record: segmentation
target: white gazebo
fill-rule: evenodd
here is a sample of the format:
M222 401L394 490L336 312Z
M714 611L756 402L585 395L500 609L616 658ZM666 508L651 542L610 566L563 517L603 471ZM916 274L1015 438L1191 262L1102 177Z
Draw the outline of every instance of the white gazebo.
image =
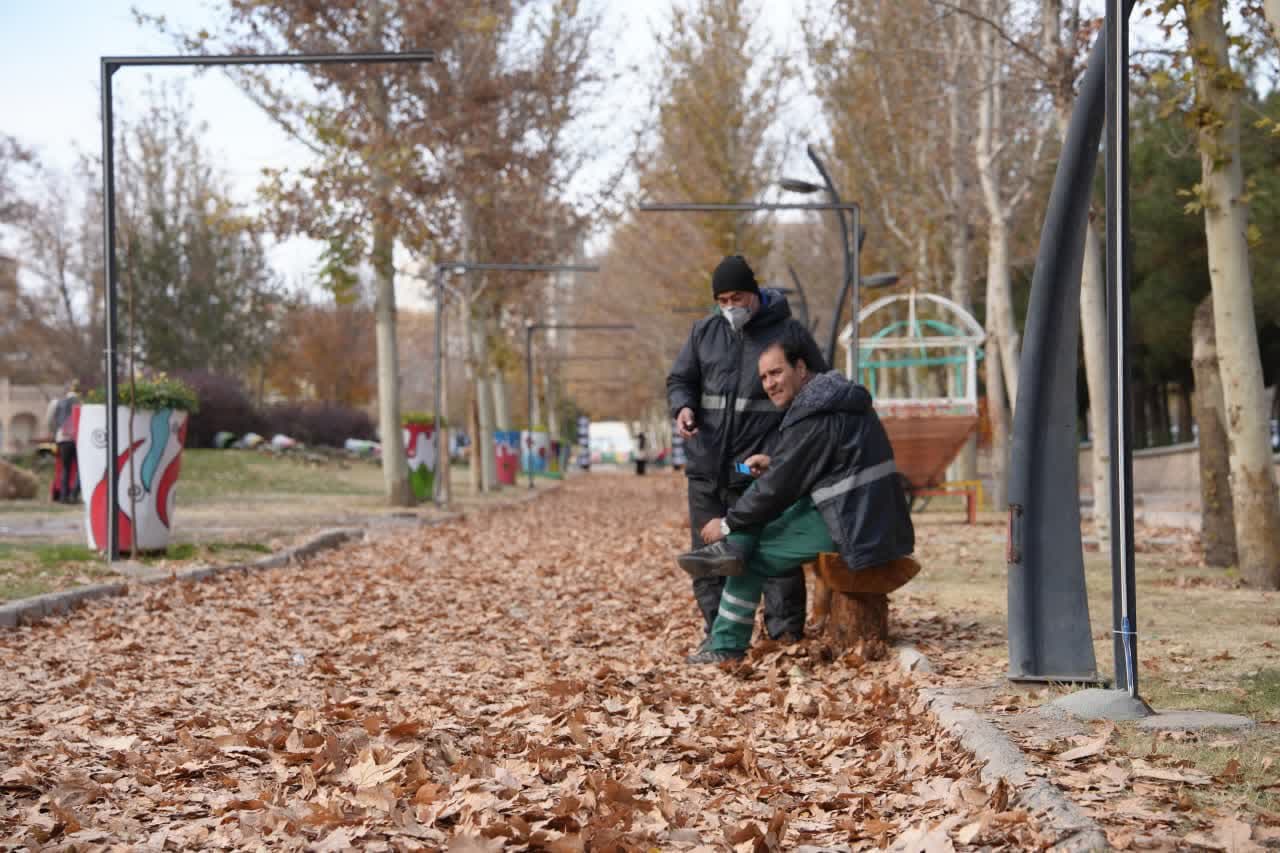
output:
M859 375L856 380L870 389L877 400L877 408L908 407L939 412L977 414L977 362L981 359L985 333L974 317L959 304L941 295L914 291L886 296L864 307L859 313ZM846 358L845 374L852 378L852 328L847 324L840 337Z
M984 331L972 315L956 302L937 294L912 292L886 296L862 308L859 315L859 366L857 380L872 392L876 409L891 439L899 472L905 476L913 495L964 492L969 495L971 520L977 497L975 485L943 483L945 472L979 423L977 363L983 356ZM846 354L846 375L852 377L852 329L847 325L840 338Z

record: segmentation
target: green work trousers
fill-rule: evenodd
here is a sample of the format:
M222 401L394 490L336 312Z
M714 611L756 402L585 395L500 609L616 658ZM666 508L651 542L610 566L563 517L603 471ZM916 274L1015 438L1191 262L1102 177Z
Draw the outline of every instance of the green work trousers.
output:
M746 554L744 575L728 577L720 599L720 604L711 633L710 649L721 651L744 651L749 647L755 620L755 612L760 600L765 579L790 573L802 564L814 560L819 553L836 550L826 525L811 499L806 497L795 503L776 519L762 527L732 532L727 539Z

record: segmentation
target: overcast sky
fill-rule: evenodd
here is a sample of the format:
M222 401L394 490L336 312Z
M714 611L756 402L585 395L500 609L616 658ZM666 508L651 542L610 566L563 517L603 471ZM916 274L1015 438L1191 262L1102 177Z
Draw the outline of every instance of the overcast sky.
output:
M192 30L213 24L211 6L207 0L0 0L0 80L0 129L36 149L42 162L68 172L81 152L98 154L101 147L98 84L100 56L175 53L173 44L164 37L134 23L131 7L162 13L178 28ZM218 70L168 69L123 69L113 77L117 122L136 114L149 81L183 81L194 104L196 121L207 122L206 146L220 168L232 178L240 201L252 201L260 169L305 163L310 153L282 133ZM601 0L607 10L605 40L612 45L611 66L644 65L652 50L650 34L661 19L667 4ZM315 245L300 239L272 249L272 262L291 283L309 276L316 254ZM609 103L615 115L641 117L646 104L644 94L634 84L609 93ZM766 16L775 20L779 31L793 30L790 0L765 0ZM618 135L617 153L625 149L626 121L612 123ZM401 295L412 303L419 286L408 282ZM601 176L613 165L606 156L594 164Z
M209 0L0 0L0 117L0 129L36 149L43 162L66 171L72 167L79 152L98 154L101 144L98 86L100 56L176 52L167 38L134 24L131 7L163 12L173 24L187 30L212 25ZM260 169L303 163L310 155L276 128L221 72L173 68L160 70L126 69L115 74L116 113L121 119L136 115L150 76L155 82L179 80L185 84L195 107L195 119L210 125L204 142L220 168L232 177L239 199L251 203ZM618 68L633 64L647 70L653 55L652 33L663 21L669 0L599 0L607 11L605 41L612 45L611 65ZM817 105L802 92L796 92L784 120L795 130L786 168L802 176L810 169L803 155L804 142L816 140L820 132ZM763 17L777 45L794 53L803 50L797 24L805 0L760 0ZM272 250L272 262L291 284L307 278L314 264L315 246L303 240L293 240ZM636 78L609 94L609 114L621 116L615 153L624 150L627 117L641 118L648 102ZM401 293L407 304L415 302L419 286L408 282ZM614 165L605 158L596 165L601 176Z

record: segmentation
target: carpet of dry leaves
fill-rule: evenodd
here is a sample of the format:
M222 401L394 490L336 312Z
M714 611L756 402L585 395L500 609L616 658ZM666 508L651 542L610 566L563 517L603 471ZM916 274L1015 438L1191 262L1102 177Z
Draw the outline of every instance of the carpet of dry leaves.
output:
M817 639L786 647L764 642L741 667L693 668L682 661L700 638L688 584L671 559L686 540L682 477L592 474L533 502L330 552L301 567L142 590L57 620L0 636L0 849L28 849L592 850L1029 849L1052 842L1029 816L1013 807L1003 783L988 791L978 780L974 760L939 730L896 664L864 661L855 651L838 658ZM923 634L944 635L935 614Z

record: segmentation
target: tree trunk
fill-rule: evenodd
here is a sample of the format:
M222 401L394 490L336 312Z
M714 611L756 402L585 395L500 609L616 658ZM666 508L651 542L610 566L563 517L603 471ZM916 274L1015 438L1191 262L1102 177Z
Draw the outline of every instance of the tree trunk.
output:
M989 26L984 25L979 35L979 52L989 70L983 77L978 107L978 128L975 140L975 161L987 215L988 235L987 270L987 328L994 332L998 345L993 347L990 335L987 346L988 357L997 356L1002 363L998 372L1005 384L1004 394L1011 407L1016 407L1020 337L1013 319L1009 255L1009 213L1001 193L1000 179L997 173L997 148L1003 127L1000 96L999 44Z
M1092 435L1091 458L1094 532L1104 551L1110 535L1110 489L1109 390L1107 381L1108 359L1105 290L1101 248L1096 229L1091 219L1087 224L1080 297L1081 327L1089 401L1090 431Z
M437 457L436 478L439 484L438 491L439 500L442 506L447 506L450 500L451 463L449 441L453 423L446 425L448 410L448 374L449 376L447 310L444 300L439 300L435 310L445 312L442 316L441 352L438 354L442 361L440 373L440 409L435 412Z
M560 427L558 413L558 399L556 383L550 372L545 372L543 377L545 390L546 424L549 440L558 441L560 437Z
M1192 404L1190 390L1185 382L1179 382L1176 387L1175 396L1176 407L1175 412L1176 437L1175 441L1180 444L1191 440Z
M1131 402L1132 420L1135 449L1144 449L1150 446L1149 422L1148 418L1149 412L1147 387L1145 383L1137 382L1132 385Z
M486 334L486 325L482 318L475 318L472 322L472 338L477 368L475 372L475 391L478 421L476 440L479 447L480 467L480 490L487 493L496 487L496 463L494 439L494 424L493 397L487 370L488 356Z
M1010 419L1005 396L1005 387L1001 371L1001 359L993 355L984 359L987 392L988 414L992 429L991 467L993 483L991 503L995 511L1004 511L1008 505L1008 485L1007 470L1009 451ZM993 333L988 331L988 346L992 346Z
M1192 330L1193 366L1196 388L1194 399L1195 416L1198 423L1200 490L1202 513L1201 541L1206 565L1220 567L1235 566L1237 556L1229 474L1230 470L1228 438L1225 426L1225 410L1213 324L1212 294L1201 302L1195 313Z
M1264 0L1264 15L1276 43L1280 46L1280 0Z
M376 282L375 323L379 424L385 492L389 504L393 506L413 506L415 499L408 477L408 470L401 425L399 395L399 373L393 252L395 237L394 225L386 201L392 192L391 179L376 156L372 162L373 184L378 202L373 218L372 259ZM385 144L389 136L389 110L385 88L380 80L374 79L370 101L370 110L379 143ZM375 0L369 7L369 39L372 49L380 49L385 21L385 7Z
M482 446L480 442L479 400L482 384L477 366L472 328L472 289L469 279L463 285L460 309L460 325L463 341L465 377L468 395L466 412L470 442L468 450L469 465L468 482L472 496L478 495L484 491Z
M396 313L394 287L394 268L391 261L392 237L385 227L375 224L373 240L377 294L375 304L379 420L385 493L389 504L393 506L413 506L415 500L408 478L408 469L402 433L399 400L399 373L396 331Z
M513 423L510 402L510 395L505 373L501 368L495 366L490 369L490 385L492 389L494 406L494 429L508 431L513 429Z
M1241 573L1250 585L1280 590L1280 496L1277 491L1256 328L1246 232L1247 216L1240 156L1239 93L1230 87L1225 72L1231 68L1220 2L1186 3L1190 50L1194 60L1198 106L1211 114L1201 119L1199 137L1206 230L1216 338L1230 446L1232 498Z

